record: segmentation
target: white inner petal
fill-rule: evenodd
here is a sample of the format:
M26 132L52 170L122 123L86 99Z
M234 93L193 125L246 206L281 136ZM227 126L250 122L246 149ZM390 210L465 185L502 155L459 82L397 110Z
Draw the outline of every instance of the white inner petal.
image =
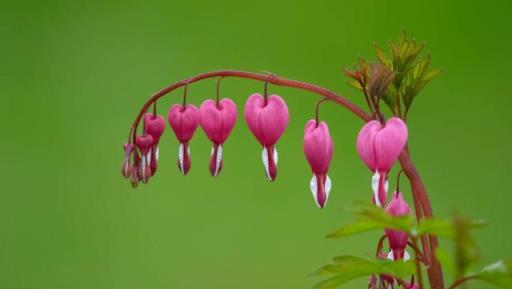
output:
M393 251L390 251L387 256L387 259L392 260L394 260L394 256Z
M262 160L265 170L266 175L268 179L272 179L270 177L269 171L269 167L268 156L267 149L265 146L262 151Z
M222 160L222 151L223 153L222 145L219 145L217 149L216 161L215 174L213 175L217 176L219 172L220 168L220 164Z
M273 150L274 156L273 154L274 160L274 162L277 167L278 159L278 154L276 149L274 146L274 152Z
M181 171L184 172L184 153L183 144L180 143L178 151L179 162L180 168Z
M159 158L159 148L157 145L155 155L157 162Z
M145 176L146 164L146 156L143 155L142 157L141 164L141 168L143 178Z
M381 175L380 174L378 171L376 171L372 178L372 182L371 184L376 205L380 207L382 207L379 196L379 183Z
M315 201L315 202L319 208L321 207L318 201L317 196L318 187L317 186L317 180L316 175L313 175L312 179L310 181L310 189L312 193L313 197Z
M406 261L410 260L410 256L408 252L407 251L406 249L404 252L404 259L403 257L404 261Z
M150 165L151 161L152 149L150 149L147 154L146 157L148 165L149 163Z

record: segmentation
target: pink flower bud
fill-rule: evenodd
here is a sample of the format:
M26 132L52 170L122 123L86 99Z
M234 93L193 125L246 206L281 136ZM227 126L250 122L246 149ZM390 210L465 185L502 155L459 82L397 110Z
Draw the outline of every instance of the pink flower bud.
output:
M124 178L129 178L131 174L132 166L130 162L130 158L133 150L133 144L129 143L125 143L123 147L124 147L124 153L125 151L124 157L123 164L122 162L121 172Z
M289 115L288 108L284 100L279 95L270 95L266 101L262 95L257 93L250 96L246 102L244 111L246 121L250 130L263 147L262 157L267 177L271 181L275 180L277 173L277 166L278 158L277 151L274 146L286 129L289 119Z
M237 109L235 103L230 99L225 98L219 101L218 105L214 100L205 100L200 107L200 124L209 139L213 144L212 152L209 169L212 176L217 176L220 172L222 168L222 160L223 144L227 139L231 132L235 124L237 117Z
M372 188L374 192L374 202L379 206L383 206L386 200L387 190L387 175L396 160L406 144L408 136L408 132L406 124L399 118L393 117L388 120L384 126L379 122L375 120L365 124L359 133L356 144L358 153L363 161L371 171L375 173L372 179Z
M331 181L327 174L333 153L333 142L329 132L328 126L325 122L321 122L318 126L315 120L309 120L305 126L304 139L304 152L314 175L310 182L310 187L314 198L319 208L324 208L328 199L331 186Z
M407 246L408 236L406 232L396 230L388 229L384 229L390 245L390 247L393 253L393 260L404 259L405 249ZM394 192L391 200L386 208L386 210L390 215L395 216L401 216L408 215L412 212L410 208L403 198L403 195L399 192Z
M178 154L178 167L182 173L186 175L189 172L191 165L189 142L192 138L196 129L199 124L199 111L196 106L189 104L184 107L178 104L174 104L170 109L168 115L168 121L176 136L180 143Z
M136 137L136 143L142 155L141 161L139 169L139 176L143 183L147 183L151 175L152 175L150 165L150 158L151 160L150 150L154 143L153 137L150 135L146 135L144 136L140 136Z

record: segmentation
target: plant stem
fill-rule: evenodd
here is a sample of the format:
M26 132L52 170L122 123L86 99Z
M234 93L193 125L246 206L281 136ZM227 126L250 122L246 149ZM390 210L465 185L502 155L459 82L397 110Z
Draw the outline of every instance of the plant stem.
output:
M232 77L256 80L270 83L278 86L291 87L308 91L315 93L333 101L350 111L365 122L372 120L372 116L370 115L361 108L344 97L326 88L310 83L289 79L283 78L273 75L233 70L220 70L201 74L175 83L155 93L148 99L139 112L131 127L130 134L133 143L135 143L137 128L145 111L156 101L160 98L178 88L186 85L206 79L218 77ZM399 160L405 173L409 180L413 194L417 219L432 217L432 211L429 199L423 182L416 168L412 162L408 153L407 146L400 155ZM422 245L425 256L429 258L429 267L427 271L429 279L432 289L444 289L442 269L439 263L434 256L434 252L438 245L437 237L432 235L422 238Z
M418 249L417 239L416 237L412 239L414 247L415 255L415 260L416 270L416 274L418 281L419 289L423 289L423 279L422 274L420 261L419 259L420 253Z

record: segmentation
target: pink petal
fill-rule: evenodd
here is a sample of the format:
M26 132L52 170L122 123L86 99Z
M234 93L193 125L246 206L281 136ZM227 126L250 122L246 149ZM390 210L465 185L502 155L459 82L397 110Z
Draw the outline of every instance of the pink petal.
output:
M215 144L220 144L224 143L230 134L234 126L237 119L237 109L235 103L230 99L221 99L217 107L216 101L212 100L207 100L203 102L200 108L200 124L209 139Z
M356 145L358 153L363 161L371 171L375 171L377 166L375 153L374 146L374 141L377 133L383 128L379 121L374 120L365 124L360 131L358 135Z
M170 108L168 115L168 120L175 134L179 141L183 143L187 142L191 140L197 127L199 124L199 111L197 107L191 104L186 105L184 109L181 104L175 104Z
M246 121L250 130L260 143L261 144L266 147L275 145L286 129L289 119L289 115L287 105L281 97L277 95L273 95L269 96L266 105L262 95L256 93L249 97L246 103L244 112Z
M399 118L393 117L388 120L385 126L375 137L375 143L374 143L377 165L376 169L382 172L386 172L390 170L394 163L405 146L407 141L408 133L407 127L403 121Z

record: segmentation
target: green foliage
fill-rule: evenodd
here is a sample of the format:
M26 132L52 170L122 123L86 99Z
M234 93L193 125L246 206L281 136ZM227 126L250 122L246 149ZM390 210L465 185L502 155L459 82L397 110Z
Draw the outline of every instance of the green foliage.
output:
M357 278L364 277L374 274L384 274L394 276L398 278L406 278L415 272L415 266L412 261L402 262L394 262L389 260L371 259L365 259L352 256L341 256L333 258L333 264L326 265L311 274L312 276L327 275L335 275L315 285L314 289L328 289L337 287L347 282Z
M395 217L390 215L383 209L372 205L356 204L351 210L356 217L355 221L340 228L327 236L329 238L341 238L371 231L380 230L387 228L407 232L409 236L416 239L424 235L434 235L452 240L454 244L454 256L450 255L447 251L437 248L435 255L446 271L450 273L457 282L475 279L490 283L503 288L512 289L512 262L499 261L480 270L475 273L471 273L478 260L479 255L474 241L471 236L471 231L482 227L485 223L479 220L475 220L456 214L449 220L445 220L433 218L423 219L418 223L410 216ZM341 256L333 258L333 263L324 266L310 275L317 276L329 275L331 277L317 284L314 289L328 289L337 287L353 279L374 274L385 274L405 279L415 273L415 267L413 262L394 261L378 259L366 259L350 256Z
M400 33L397 42L390 41L388 45L391 55L388 56L379 46L375 45L375 49L379 62L394 72L395 76L392 85L390 85L383 97L383 99L393 113L398 113L399 101L400 98L405 107L405 113L409 110L414 99L427 84L441 72L437 69L429 69L430 63L430 54L420 59L420 55L425 46L425 43L419 43L412 39L408 39L404 30Z

